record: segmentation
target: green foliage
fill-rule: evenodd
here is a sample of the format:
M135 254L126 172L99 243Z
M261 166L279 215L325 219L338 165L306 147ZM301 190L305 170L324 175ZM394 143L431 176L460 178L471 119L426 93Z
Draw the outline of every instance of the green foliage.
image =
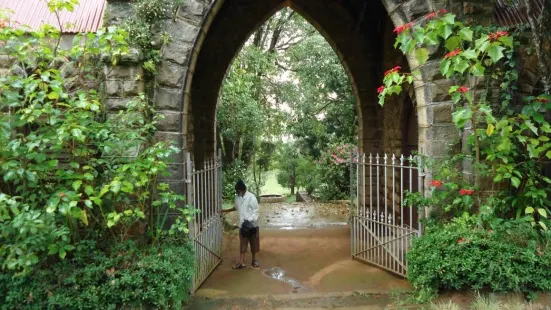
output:
M217 115L219 139L226 161L240 160L245 162L252 175L254 188L261 188L263 173L258 160L265 161L275 152L265 152L261 146L267 143L282 140L282 136L291 136L299 156L278 156L279 183L286 187L298 187L313 191L319 182L315 169L314 161L320 158L322 152L332 143L339 141L354 143L356 136L357 113L355 107L355 101L350 82L338 57L323 37L305 20L287 8L276 14L252 36L238 55L227 74L222 90ZM303 179L301 169L306 171L307 179ZM291 175L294 179L291 185Z
M467 138L461 147L462 152L431 163L429 167L433 172L430 195L409 194L407 203L431 209L431 216L426 221L427 233L415 241L408 257L408 278L417 290L419 298L425 300L435 296L440 289L490 289L494 291L547 291L551 290L549 245L551 240L549 230L549 179L542 174L542 164L551 158L551 125L545 117L551 107L549 94L521 98L516 94L518 73L516 51L519 44L511 33L480 27L472 29L457 21L454 15L443 12L435 12L416 22L397 28L398 35L395 46L400 48L405 54L412 53L422 65L429 59L427 50L442 46L448 51L440 60L440 74L456 83L448 91L454 104L452 119L456 126ZM383 104L387 96L401 92L403 83L413 83L418 77L418 73L401 73L395 70L385 75L384 84L379 90L379 102ZM462 174L466 163L474 166L473 179ZM480 90L466 85L484 86Z
M128 34L129 45L138 49L144 57L142 66L147 72L156 73L156 64L161 60L160 49L162 45L169 42L170 36L165 32L161 32L162 28L163 22L172 17L176 12L178 6L182 4L184 0L137 0L133 2L134 16L125 20L121 26Z
M318 187L318 177L316 171L316 167L312 159L302 154L295 144L291 143L281 144L278 151L277 158L277 167L278 171L277 178L278 183L282 186L291 189L291 193L295 193L295 189L304 188L310 194Z
M436 295L439 289L451 289L456 290L471 289L475 290L488 289L495 291L515 291L519 292L546 291L551 290L551 233L538 234L527 221L510 221L496 220L486 225L481 225L481 217L465 215L446 224L431 226L423 237L414 240L412 249L408 254L408 279L417 290L417 297L424 302Z
M222 194L225 200L229 200L232 204L236 193L235 188L236 181L242 179L248 185L247 170L246 166L241 160L236 160L223 166L223 181L222 179L223 187Z
M488 33L482 29L473 30L456 21L453 14L441 14L434 18L427 18L424 22L411 26L399 34L395 44L404 52L411 52L430 46L444 45L449 52L440 61L441 74L459 83L470 83L479 77L485 77L486 89L478 92L460 84L449 87L449 92L455 105L452 119L458 129L465 131L468 136L466 148L473 151L464 155L473 157L475 174L474 183L469 186L475 190L473 200L463 202L463 209L471 207L478 209L486 216L514 217L518 218L526 216L531 219L534 226L546 230L549 224L548 214L550 205L548 200L550 179L541 174L542 163L551 159L551 145L550 141L551 125L544 115L551 109L550 95L533 96L524 98L522 102L514 101L509 89L514 89L517 77L515 57L515 41L512 35L505 31L496 31ZM385 76L385 85L380 92L380 102L384 103L385 97L406 82L412 83L415 74L393 72ZM421 203L434 206L446 205L447 212L461 204L458 197L448 201L449 197L445 194L437 194L429 200ZM483 187L482 178L492 179L501 190L495 195L482 195ZM491 88L498 85L501 90L501 105L492 97ZM442 178L447 188L458 187L453 180ZM426 60L424 56L418 59L422 64ZM461 165L453 165L459 170Z
M133 241L126 241L108 249L98 250L91 241L77 243L73 258L43 266L23 277L15 277L12 272L0 272L0 297L2 309L111 309L132 308L136 309L165 308L182 308L182 303L187 302L191 288L194 267L194 258L192 246L186 243L165 243L159 246L137 246Z
M104 242L121 241L147 232L151 242L161 237L169 209L176 209L183 197L175 194L164 184L157 182L158 178L167 174L167 160L178 150L164 143L149 143L155 131L156 115L143 95L128 103L127 109L116 114L108 114L102 102L102 93L104 60L110 60L113 65L128 51L126 31L113 27L77 36L72 49L59 48L59 31L50 26L44 26L39 32L27 32L7 27L0 28L0 54L7 54L13 63L10 73L0 79L0 160L0 254L1 268L17 274L27 274L40 262L55 256L63 260L80 240L96 239ZM194 213L192 209L183 207L181 217L185 222ZM61 9L73 2L57 2Z
M350 167L349 160L351 153L355 148L352 144L340 143L331 145L326 152L323 153L318 163L318 177L320 181L319 187L316 192L316 195L323 201L344 199L348 197L350 192Z

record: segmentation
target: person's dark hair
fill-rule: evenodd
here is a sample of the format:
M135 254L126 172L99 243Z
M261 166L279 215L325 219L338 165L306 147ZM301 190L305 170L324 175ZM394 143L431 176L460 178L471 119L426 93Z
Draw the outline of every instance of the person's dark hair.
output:
M235 186L235 189L236 191L241 190L246 190L246 186L244 182L242 180L238 180Z

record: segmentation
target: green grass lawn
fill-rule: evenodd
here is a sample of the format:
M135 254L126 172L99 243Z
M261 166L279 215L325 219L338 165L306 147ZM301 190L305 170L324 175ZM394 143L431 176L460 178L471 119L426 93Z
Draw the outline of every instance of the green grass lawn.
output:
M289 195L290 193L290 189L282 187L282 186L278 184L277 179L277 170L273 170L266 173L268 174L265 185L261 188L262 195L267 194L274 194Z

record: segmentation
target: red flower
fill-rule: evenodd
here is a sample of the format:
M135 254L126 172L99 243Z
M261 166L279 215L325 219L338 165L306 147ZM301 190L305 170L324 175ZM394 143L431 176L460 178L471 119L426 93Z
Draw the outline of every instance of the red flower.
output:
M62 192L60 194L59 192L59 197L62 198L66 196L66 194Z
M459 239L458 239L457 243L462 243L466 241L466 239L465 238L461 238Z
M474 190L461 189L459 193L461 194L459 195L466 196L464 195L469 195L469 196L474 194Z
M541 103L545 103L549 102L549 99L547 98L541 97L539 97L534 100Z
M446 14L447 12L447 10L443 9L441 9L437 12L440 14Z
M435 17L436 17L437 13L435 12L433 12L428 14L424 17L427 19L431 19Z
M401 69L401 66L397 66L391 69L386 71L384 75L385 76L386 76L392 73L397 72Z
M504 31L500 31L498 32L490 33L488 36L490 41L494 41L499 39L499 38L503 36L507 36L509 35L508 32Z
M455 49L454 51L447 53L444 57L444 58L448 58L459 55L462 51L461 49Z
M457 91L457 92L464 93L468 92L469 90L470 89L464 86L462 86L458 88Z
M412 27L413 25L413 23L409 23L402 25L395 28L394 31L396 34L400 34L405 31Z
M439 188L443 185L443 182L438 180L432 180L431 182L431 186L433 186Z
M383 86L379 86L381 87L377 88L377 93L380 94L385 90L385 87Z

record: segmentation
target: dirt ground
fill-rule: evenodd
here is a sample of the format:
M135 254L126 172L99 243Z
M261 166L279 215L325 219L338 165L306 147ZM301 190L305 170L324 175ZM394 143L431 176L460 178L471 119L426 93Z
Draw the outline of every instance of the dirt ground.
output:
M347 225L348 217L348 203L342 202L329 204L311 203L291 203L263 204L260 208L260 232L261 248L257 258L261 264L260 268L251 268L249 255L247 268L240 270L231 269L238 259L238 236L237 229L227 231L224 238L223 260L213 273L203 284L196 293L196 297L191 309L288 309L297 308L330 309L344 307L361 307L357 309L377 309L389 303L388 290L409 290L409 284L403 279L374 267L352 260L350 250L350 232ZM228 227L237 224L236 213L226 216ZM271 271L276 269L281 273L277 279L269 276Z

